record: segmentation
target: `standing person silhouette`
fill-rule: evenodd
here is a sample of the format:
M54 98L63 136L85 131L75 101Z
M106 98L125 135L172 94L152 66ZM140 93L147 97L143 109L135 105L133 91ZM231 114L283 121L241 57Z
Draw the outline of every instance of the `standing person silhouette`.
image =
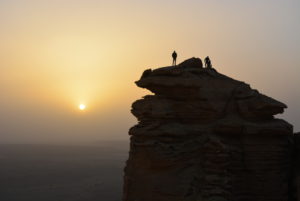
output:
M176 66L177 53L174 51L172 54L173 61L172 65L175 66Z
M205 67L208 68L212 68L212 66L210 58L207 56L205 59Z

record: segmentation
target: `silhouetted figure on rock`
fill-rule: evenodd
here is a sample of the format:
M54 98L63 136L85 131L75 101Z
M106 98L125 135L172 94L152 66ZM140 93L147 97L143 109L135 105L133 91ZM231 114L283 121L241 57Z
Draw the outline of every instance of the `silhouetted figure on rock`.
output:
M212 68L212 66L210 58L207 56L205 59L205 67L208 68Z
M175 66L176 66L177 53L174 51L172 54L173 61L172 65Z

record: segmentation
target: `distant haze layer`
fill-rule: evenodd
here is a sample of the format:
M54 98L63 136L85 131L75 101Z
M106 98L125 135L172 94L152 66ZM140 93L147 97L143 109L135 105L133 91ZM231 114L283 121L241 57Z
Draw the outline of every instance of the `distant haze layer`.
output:
M98 140L128 139L127 131L137 120L130 114L131 103L149 92L137 88L134 83L146 68L155 68L172 64L171 54L175 49L178 54L178 62L193 56L203 58L209 54L213 65L219 72L249 83L252 87L285 103L290 107L283 114L277 117L285 119L294 125L296 131L300 129L300 96L299 89L300 61L299 57L300 47L300 2L296 0L264 0L242 1L235 0L221 1L184 0L122 1L62 0L44 1L30 0L26 1L18 0L0 2L0 143L69 142L88 142ZM87 107L83 110L79 110L80 103Z

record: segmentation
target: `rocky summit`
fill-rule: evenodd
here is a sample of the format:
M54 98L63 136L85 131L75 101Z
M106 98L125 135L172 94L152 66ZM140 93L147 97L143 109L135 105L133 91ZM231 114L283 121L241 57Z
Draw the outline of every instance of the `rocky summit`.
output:
M284 120L274 118L275 114L283 113L286 105L251 88L249 84L233 79L218 72L213 68L204 68L200 59L196 58L191 58L176 66L164 67L153 70L149 69L144 71L140 80L136 81L137 86L151 91L154 95L148 95L132 104L132 113L138 118L138 124L131 128L129 132L131 138L129 158L125 169L123 201L282 201L292 200L293 181L292 177L293 127Z

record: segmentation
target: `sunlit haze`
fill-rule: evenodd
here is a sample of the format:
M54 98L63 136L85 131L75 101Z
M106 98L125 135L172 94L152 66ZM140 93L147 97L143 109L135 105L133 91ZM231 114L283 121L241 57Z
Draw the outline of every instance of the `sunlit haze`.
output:
M80 110L85 110L86 109L86 105L82 104L80 104L79 107Z
M288 108L284 115L278 115L294 125L296 131L300 129L300 62L299 58L300 48L300 0L258 0L248 1L228 0L224 1L180 0L125 1L62 0L45 1L41 0L2 0L0 6L0 143L73 142L85 142L101 140L121 140L128 139L128 129L136 123L136 119L130 114L131 103L149 92L135 86L134 81L138 80L144 69L172 65L171 54L176 49L179 62L193 56L202 58L209 55L215 68L221 73L246 82L263 93L287 104Z

